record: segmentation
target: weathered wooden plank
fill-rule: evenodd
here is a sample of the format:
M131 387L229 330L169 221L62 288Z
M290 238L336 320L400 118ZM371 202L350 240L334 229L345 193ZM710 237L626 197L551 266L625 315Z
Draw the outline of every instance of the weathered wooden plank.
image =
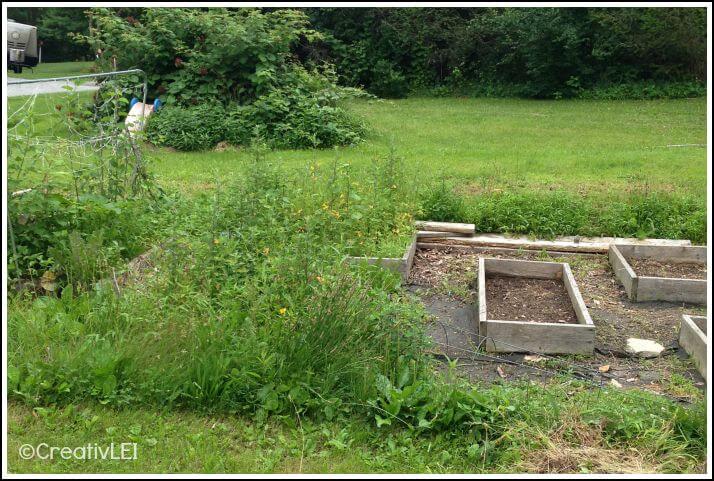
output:
M525 249L505 248L482 246L454 245L445 243L429 242L420 241L416 244L418 249L451 250L461 252L483 253L492 254L504 254L509 255L523 252ZM567 252L547 250L542 250L538 252L544 252L553 257L584 256L598 256L603 255L598 253L578 252Z
M413 259L416 251L416 235L414 235L403 256L399 258L385 258L361 256L362 257L349 256L344 260L350 264L354 264L365 263L371 265L378 265L386 269L400 273L403 281L407 280L413 263Z
M637 276L637 288L636 301L647 301L656 300L674 302L683 302L697 304L707 304L707 280L675 278L665 278L659 277Z
M485 324L489 339L485 341L486 350L490 352L533 352L555 354L591 354L594 348L595 329L593 325L545 323L512 321L488 320Z
M707 263L707 246L665 246L643 245L628 245L626 246L617 244L617 246L625 257L644 258L650 258L670 262L682 262Z
M486 286L486 275L485 258L481 257L479 258L478 273L478 332L480 336L488 336L486 323L487 319Z
M413 264L413 262L417 247L416 234L412 238L412 240L405 253L403 257L403 269L402 276L404 281L407 281Z
M486 275L498 275L522 277L541 279L555 279L562 278L563 272L563 264L554 262L533 261L505 259L485 258Z
M679 336L679 343L691 357L698 370L708 384L707 338L704 331L707 327L707 318L702 316L692 316L684 314L682 319Z
M628 243L636 245L642 245L687 246L692 244L690 240L647 239L603 238L559 237L553 240L534 240L524 237L512 237L493 234L484 234L471 237L459 237L455 236L438 239L441 241L456 245L471 245L507 248L520 248L530 250L550 250L564 252L606 253L611 244Z
M467 237L472 235L470 234L458 234L451 232L427 231L423 230L419 230L416 235L418 239L435 239L453 237Z
M416 228L424 231L445 232L474 235L475 233L475 224L459 223L424 221L415 221Z
M627 251L630 246L611 245L608 252L609 261L614 271L616 277L622 284L628 296L631 300L635 300L637 291L637 277L627 261L626 260L621 250L623 249Z
M593 325L593 322L582 297L569 265L567 263L563 265L563 282L565 287L568 292L570 298L579 323L585 325Z

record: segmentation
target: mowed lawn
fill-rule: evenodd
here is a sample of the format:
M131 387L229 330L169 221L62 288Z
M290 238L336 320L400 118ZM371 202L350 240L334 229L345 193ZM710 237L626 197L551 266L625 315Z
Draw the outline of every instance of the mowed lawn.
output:
M706 195L706 99L618 101L492 99L470 98L415 98L400 100L356 101L348 106L367 121L369 132L367 140L359 145L335 149L275 150L266 157L289 168L304 168L310 161L325 164L338 160L358 167L367 165L375 156L385 155L392 149L402 158L417 182L429 183L438 178L449 178L466 194L492 190L566 190L584 194L595 193L615 196L635 187L678 194ZM243 170L253 154L246 149L229 147L212 151L183 153L163 148L150 148L149 155L153 160L152 169L163 184L192 193L219 178L226 179ZM48 135L60 122L53 118L61 95L40 95L35 100L37 134ZM9 98L10 114L28 101L27 97ZM91 93L79 94L90 100Z
M467 193L491 189L564 189L581 193L595 192L616 194L636 185L659 191L699 195L706 194L706 99L639 101L591 101L577 100L543 101L514 99L414 98L402 100L363 101L352 103L350 107L365 118L370 128L369 139L360 145L332 150L281 150L270 153L267 158L295 168L303 167L310 161L331 162L336 158L359 166L368 163L374 156L386 154L392 147L417 178L426 182L442 177L450 178ZM196 153L181 153L156 148L154 169L162 180L191 191L218 177L225 178L242 169L251 154L244 149L233 149Z
M73 62L41 63L35 67L31 68L24 67L22 73L18 74L8 70L8 77L30 79L46 78L61 77L79 75L90 73L92 66L94 65L94 61L79 61Z

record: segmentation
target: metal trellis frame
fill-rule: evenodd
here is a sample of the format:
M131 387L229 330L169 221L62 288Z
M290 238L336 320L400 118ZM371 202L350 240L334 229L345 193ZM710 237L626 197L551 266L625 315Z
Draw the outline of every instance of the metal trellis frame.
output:
M143 78L142 95L142 102L145 106L148 92L148 75L141 69L129 69L125 70L77 75L71 76L34 79L21 79L17 81L13 81L13 85L28 84L48 82L68 81L77 79L94 78L102 78L134 73L140 74ZM142 124L144 121L144 109L142 109L141 116Z

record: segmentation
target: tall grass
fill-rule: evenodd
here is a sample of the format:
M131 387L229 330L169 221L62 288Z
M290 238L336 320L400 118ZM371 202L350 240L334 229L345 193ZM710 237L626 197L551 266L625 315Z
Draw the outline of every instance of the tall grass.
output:
M249 175L229 185L220 185L194 201L190 209L177 208L186 215L172 220L174 237L155 258L156 271L147 275L142 284L125 286L119 297L107 286L94 292L75 292L68 285L58 297L31 298L20 295L11 298L10 379L14 395L32 403L65 403L91 399L118 405L142 403L267 414L311 409L331 414L343 402L363 404L373 395L376 375L391 375L405 359L419 360L424 341L421 309L401 296L395 275L372 268L353 269L343 263L344 255L365 249L364 239L382 236L389 240L411 232L404 185L397 180L396 159L376 159L372 173L357 180L345 174L348 166L337 163L324 173L313 169L307 179L289 176L263 159L258 148Z
M465 199L446 183L441 183L422 194L420 215L423 219L475 223L477 232L494 232L531 235L548 238L560 235L687 239L700 244L706 244L707 221L706 206L697 196L656 192L639 189L618 196L593 194L584 196L561 190L545 192L503 192L478 195Z

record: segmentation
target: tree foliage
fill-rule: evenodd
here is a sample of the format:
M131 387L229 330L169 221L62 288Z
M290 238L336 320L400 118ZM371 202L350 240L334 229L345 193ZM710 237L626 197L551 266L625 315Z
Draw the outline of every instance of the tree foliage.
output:
M482 92L501 93L531 97L577 96L583 90L610 85L642 82L659 83L682 81L704 83L706 72L706 10L701 8L371 8L365 9L319 8L309 10L313 27L325 35L325 47L312 56L334 60L343 81L349 85L361 85L376 93L388 93L394 96L406 95L410 90L438 86L454 87L467 83L477 86Z
M475 94L543 97L594 96L620 96L664 97L689 95L695 83L700 94L706 81L706 10L702 8L592 8L309 8L302 11L288 8L235 9L121 7L109 9L94 9L90 20L81 8L9 8L9 17L36 25L45 44L43 54L47 60L74 60L93 51L89 47L70 40L70 32L86 37L89 23L93 23L92 46L105 48L124 65L140 66L153 74L161 95L189 97L211 95L243 101L269 91L283 77L284 67L293 64L296 57L310 66L335 63L341 84L362 87L383 97L400 97L416 90L436 92L466 89Z

